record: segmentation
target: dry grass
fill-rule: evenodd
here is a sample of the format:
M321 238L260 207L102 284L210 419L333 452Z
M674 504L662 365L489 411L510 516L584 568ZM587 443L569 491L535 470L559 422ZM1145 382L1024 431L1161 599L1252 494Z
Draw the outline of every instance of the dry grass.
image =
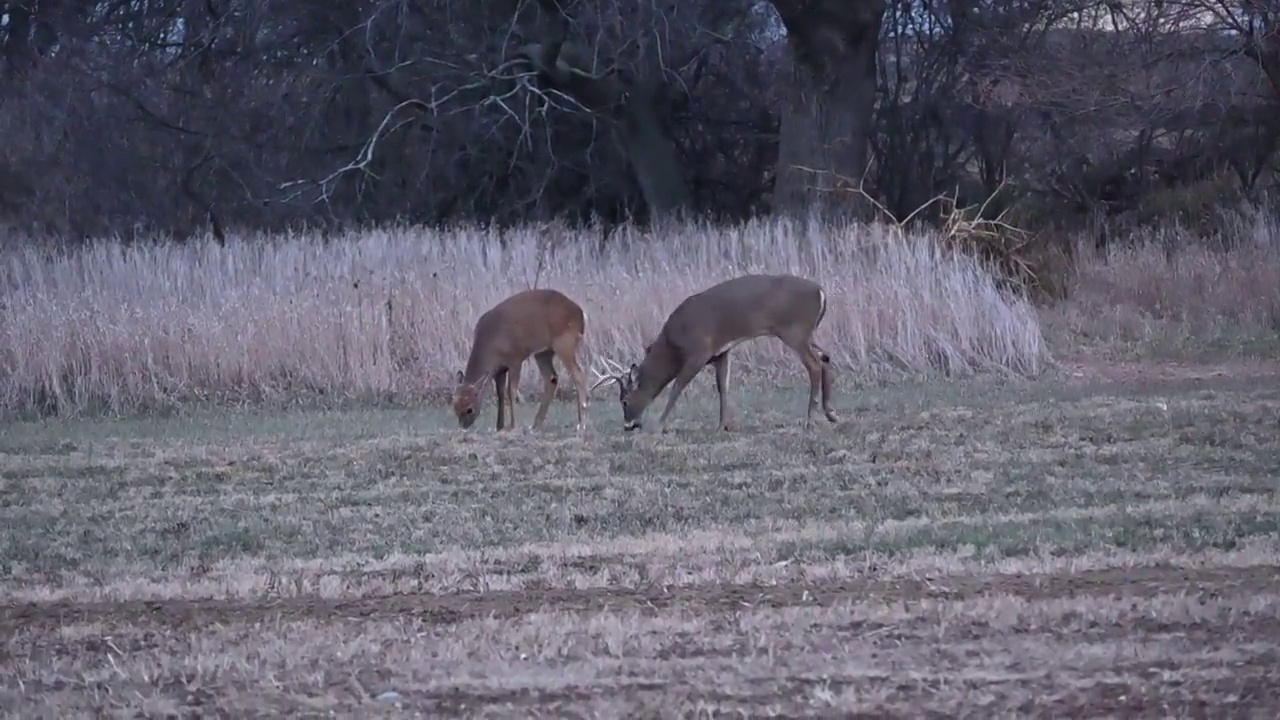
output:
M840 393L847 420L806 436L798 429L805 399L800 387L735 390L744 428L735 434L715 433L710 381L695 382L665 436L621 434L614 406L595 405L593 433L576 437L570 404L556 404L546 433L459 432L445 410L193 414L178 418L16 423L0 438L0 618L0 703L25 717L106 712L253 714L265 711L451 715L681 715L711 712L1031 715L1249 713L1280 707L1268 677L1280 652L1280 425L1280 375L1266 377L1168 380L1143 384L982 379Z
M1241 215L1223 229L1224 243L1240 247L1228 254L1194 245L1169 255L1167 246L1184 243L1178 230L1158 233L1106 260L1081 252L1069 300L1043 312L1003 290L971 259L941 249L946 243L884 225L848 229L765 221L731 229L683 228L655 238L621 230L600 252L597 237L550 228L530 228L500 236L474 231L386 230L327 240L307 236L240 238L223 247L210 242L163 246L104 243L73 253L11 248L0 266L0 415L9 417L106 411L125 414L215 404L346 406L356 403L414 404L441 397L466 356L472 324L482 311L511 292L535 285L562 288L588 311L587 357L633 358L678 300L716 281L748 271L790 271L818 278L829 290L830 311L819 334L845 373L871 381L917 376L964 376L991 369L1035 376L1054 363L1049 352L1072 354L1082 345L1107 353L1164 357L1272 350L1280 321L1280 246L1273 218ZM786 377L799 370L780 343L762 342L741 348L739 369L759 377Z
M0 592L22 599L122 600L155 597L253 598L274 591L356 595L387 592L594 587L624 578L662 584L777 581L798 571L824 578L873 562L880 567L957 552L982 561L1039 556L1046 550L1088 553L1154 552L1169 543L1187 550L1225 549L1280 527L1274 472L1279 443L1280 391L1262 378L1199 393L1169 383L1135 396L1073 394L1045 384L1024 388L972 381L962 386L923 385L843 398L847 418L832 432L802 436L803 391L735 393L745 428L738 434L709 433L714 391L697 382L670 435L654 437L619 432L615 406L593 407L594 432L584 441L570 432L568 403L558 404L550 420L562 428L547 435L458 432L446 412L348 412L320 420L310 412L276 419L274 428L246 415L218 415L123 426L105 421L23 426L0 443L0 476L3 480ZM532 408L520 406L527 426Z
M831 308L819 333L839 365L885 376L945 371L958 376L996 367L1035 376L1048 360L1033 307L1001 291L971 260L941 253L929 238L903 238L882 228L844 230L782 223L759 223L728 231L687 228L657 238L617 232L604 252L596 251L597 238L550 228L522 230L501 238L474 231L386 230L324 242L312 237L284 237L160 247L101 244L81 252L51 256L30 249L9 252L0 285L0 413L164 410L201 401L283 403L311 400L330 404L373 400L415 402L448 389L453 372L464 364L474 321L486 308L514 291L537 285L559 288L584 305L588 315L588 361L599 353L631 359L658 330L666 314L686 295L744 271L793 271L826 283ZM777 375L798 372L798 366L780 343L757 343L740 351L743 371Z
M884 717L917 717L921 711L954 717L975 714L1058 716L1063 713L1187 715L1210 707L1215 717L1240 717L1278 698L1271 676L1277 649L1275 636L1236 637L1280 624L1280 593L1198 597L1169 586L1151 595L1026 599L997 587L987 597L926 599L908 608L900 601L866 597L780 608L743 603L735 612L711 618L682 606L654 611L603 608L586 614L549 610L508 618L475 618L444 626L419 618L354 618L338 623L292 618L261 626L212 624L173 634L157 632L144 621L106 627L94 622L70 622L38 638L25 634L13 646L39 663L17 675L28 692L0 692L8 707L49 716L113 707L155 714L214 712L240 717L268 712L456 716L681 716L706 713L778 714L789 717L859 712Z
M1052 346L1061 353L1087 352L1096 355L1175 359L1191 357L1215 358L1255 354L1274 358L1280 338L1280 227L1274 217L1238 215L1211 244L1188 243L1184 234L1175 229L1148 232L1134 239L1134 244L1111 251L1106 258L1100 258L1082 247L1069 301L1041 314Z
M0 414L183 411L4 423L0 434L0 708L23 717L116 714L538 715L870 714L878 717L1172 715L1275 716L1280 692L1269 682L1280 654L1280 371L1273 361L1280 310L1280 245L1273 221L1258 216L1223 229L1234 249L1168 248L1171 236L1154 235L1105 259L1079 252L1070 298L1040 310L1001 290L972 262L940 251L935 238L776 224L620 239L605 252L546 228L496 239L476 233L377 232L327 244L300 237L180 247L99 246L67 256L12 250L0 281ZM740 431L716 433L710 380L695 381L663 436L621 433L615 401L592 404L593 431L575 436L569 404L554 406L546 433L460 432L446 410L429 402L463 361L474 317L508 292L534 284L561 287L588 309L589 354L630 355L683 295L744 270L792 270L822 279L832 300L821 338L837 358L837 424L801 432L805 393L795 384L764 390L762 380L800 374L776 341L742 346L743 383L733 386ZM1227 357L1232 362L1187 368L1188 360ZM306 402L338 409L278 408Z

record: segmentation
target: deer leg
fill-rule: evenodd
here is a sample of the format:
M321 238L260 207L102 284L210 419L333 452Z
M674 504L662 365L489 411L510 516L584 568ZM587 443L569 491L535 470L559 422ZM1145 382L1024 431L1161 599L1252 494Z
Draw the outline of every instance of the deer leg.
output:
M532 427L536 429L540 428L545 419L546 414L555 394L558 383L558 377L552 361L554 354L550 349L535 354L534 358L544 382L543 397L538 407Z
M576 336L567 336L563 339L558 339L552 343L555 354L560 360L575 383L577 398L577 430L582 431L587 427L588 421L587 404L589 391L586 376L577 360L577 351L581 338L581 334Z
M802 361L809 375L810 383L810 389L806 412L805 428L811 427L813 411L819 407L819 397L823 376L821 362L811 350L802 355Z
M515 365L508 370L508 389L507 394L508 416L508 427L514 429L517 425L514 408L519 390L521 378L523 362Z
M504 368L496 372L493 377L497 399L497 430L500 431L504 429L506 415L507 395L509 384L508 370Z
M706 365L706 361L698 362L692 362L686 361L679 373L671 384L667 402L658 422L658 430L661 431L665 428L666 422L682 392L686 387Z
M838 417L831 406L831 399L833 392L833 372L830 355L820 346L811 341L810 344L813 351L821 363L822 375L821 379L822 401L822 409L827 420L832 423L838 422Z
M799 339L793 338L783 338L787 345L797 353L808 374L810 382L809 395L805 421L806 429L811 426L813 411L819 407L819 395L823 382L823 366L822 362L814 350L808 338Z
M729 417L730 412L728 406L727 391L730 374L730 367L729 352L725 351L715 356L711 360L715 373L715 380L719 401L719 417L721 430L727 431L732 430L732 423Z
M518 366L513 369L509 369L508 374L507 388L508 392L508 404L509 408L513 408L514 404L518 403L520 396L520 378L522 367Z

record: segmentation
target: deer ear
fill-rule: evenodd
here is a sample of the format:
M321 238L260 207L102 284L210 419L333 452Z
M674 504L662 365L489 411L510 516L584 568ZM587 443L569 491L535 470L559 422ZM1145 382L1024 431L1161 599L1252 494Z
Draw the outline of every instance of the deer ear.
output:
M456 383L460 385L464 382L464 376L462 371L456 371Z

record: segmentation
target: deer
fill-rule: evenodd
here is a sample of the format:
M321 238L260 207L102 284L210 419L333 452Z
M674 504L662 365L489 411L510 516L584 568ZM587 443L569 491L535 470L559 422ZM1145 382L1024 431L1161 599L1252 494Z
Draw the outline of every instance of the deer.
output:
M705 366L713 367L719 400L719 430L728 431L734 429L726 391L730 377L729 353L735 346L758 337L771 336L780 340L797 353L810 381L808 406L804 426L808 430L821 393L821 407L828 422L837 423L839 418L831 407L832 376L830 355L811 339L827 310L826 295L819 283L793 275L750 274L729 279L685 298L669 315L655 340L647 345L641 362L624 371L619 364L607 361L609 372L593 369L598 378L591 391L611 382L618 384L626 431L641 429L643 415L653 399L671 384L668 400L657 424L661 432L685 388Z
M482 388L489 380L493 381L497 398L497 431L515 427L514 394L519 385L522 364L532 354L543 380L544 393L532 424L534 431L541 427L560 381L552 359L558 358L573 379L577 393L577 431L585 429L588 393L587 380L577 360L577 354L585 332L586 314L577 303L558 290L543 288L518 292L499 302L481 315L474 326L472 342L465 369L457 372L452 408L461 427L468 430L480 414Z

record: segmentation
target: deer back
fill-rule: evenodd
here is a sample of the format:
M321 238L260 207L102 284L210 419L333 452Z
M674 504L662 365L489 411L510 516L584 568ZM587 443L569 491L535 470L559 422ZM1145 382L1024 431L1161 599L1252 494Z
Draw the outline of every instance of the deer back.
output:
M664 326L662 336L669 343L682 349L704 344L717 353L738 341L781 332L798 325L814 327L825 311L825 296L820 286L811 280L791 275L744 275L725 281L687 298L674 310Z
M582 335L585 331L585 314L579 305L559 291L545 288L519 292L503 300L480 316L474 328L471 353L465 375L470 381L494 368L519 362L533 354L551 348L555 339L566 334Z

